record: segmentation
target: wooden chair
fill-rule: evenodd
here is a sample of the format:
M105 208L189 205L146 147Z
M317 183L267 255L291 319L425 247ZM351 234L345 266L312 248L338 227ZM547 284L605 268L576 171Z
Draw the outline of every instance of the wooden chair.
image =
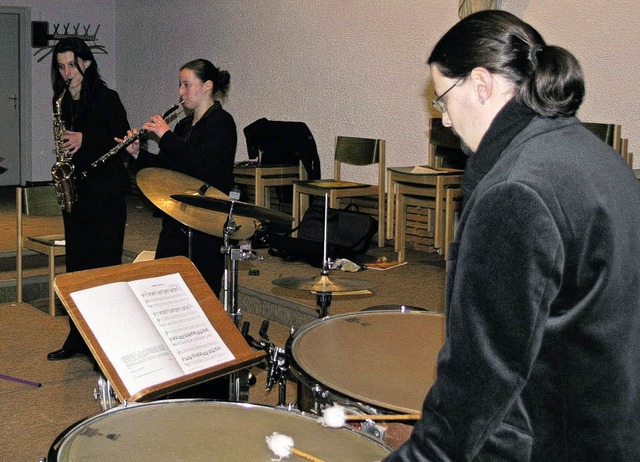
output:
M628 143L629 139L623 138L621 140L621 146L620 153L623 159L627 164L630 168L633 168L633 153L628 151Z
M603 141L614 149L616 152L621 153L621 125L617 124L583 122L583 126L597 136Z
M450 188L459 188L462 180L463 168L448 168L454 166L464 167L465 156L460 149L460 141L450 128L443 126L440 117L430 120L429 153L429 159L430 165L426 167L388 167L387 228L387 239L394 239L394 247L398 255L398 260L403 262L405 257L406 237L407 228L406 211L407 206L430 208L434 215L428 218L429 222L433 221L433 227L427 228L433 232L433 248L440 252L449 243L444 239L445 235L446 191Z
M294 227L298 226L301 218L309 206L309 197L328 194L330 208L338 208L340 199L345 198L369 196L377 196L378 202L378 246L383 248L385 235L385 140L378 139L337 136L334 157L334 177L330 179L299 181L294 182L293 189L293 207ZM378 184L376 185L342 180L342 164L347 164L355 166L365 166L377 164L378 168Z
M444 257L445 261L448 259L449 244L454 240L456 218L455 214L460 212L462 208L462 188L449 188L446 190L445 201L445 227L443 249L444 247Z
M254 204L263 207L270 207L270 188L277 187L291 187L294 181L310 179L318 179L320 175L320 165L314 138L306 124L302 122L282 121L272 121L262 117L244 128L244 132L250 161L235 164L233 172L235 183L253 187L255 192Z
M23 236L23 215L32 216L61 216L61 209L57 201L54 186L49 184L20 187L16 188L17 238L16 264L17 270L17 302L23 302L23 279L24 275L23 264L23 255L24 249L30 250L48 256L49 297L48 302L50 316L56 316L56 297L53 283L56 273L55 257L65 256L64 234L28 236Z

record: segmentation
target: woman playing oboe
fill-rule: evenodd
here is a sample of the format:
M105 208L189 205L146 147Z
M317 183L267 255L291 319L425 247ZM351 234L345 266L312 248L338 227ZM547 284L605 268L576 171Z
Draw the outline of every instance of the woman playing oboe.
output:
M223 109L221 104L214 95L226 93L230 79L229 72L216 68L209 60L197 59L183 65L179 72L179 95L189 115L178 122L173 132L161 114L154 116L141 128L154 132L159 139L160 151L156 156L141 148L138 140L126 149L136 159L134 168L159 167L173 170L198 179L228 195L233 185L233 168L237 139L236 127L233 117ZM223 242L221 238L192 230L191 259L216 295L220 293L222 276L224 271L224 258L220 251ZM156 251L156 258L184 255L189 256L188 228L169 216L164 216ZM135 132L129 131L127 136L132 136Z

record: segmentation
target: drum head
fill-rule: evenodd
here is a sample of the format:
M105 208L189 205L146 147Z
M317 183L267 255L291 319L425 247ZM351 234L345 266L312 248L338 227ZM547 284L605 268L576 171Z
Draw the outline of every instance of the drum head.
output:
M168 400L142 404L131 404L126 407L116 408L84 421L70 430L50 452L51 461L140 461L163 460L208 461L272 461L275 457L264 439L275 431L293 438L295 448L323 460L375 461L383 459L391 450L367 435L348 428L334 429L322 426L316 419L297 412L242 403L231 403L195 400Z
M287 349L292 362L292 372L310 387L316 384L353 400L389 411L401 413L420 413L425 395L435 380L437 355L444 340L445 322L443 315L421 311L400 312L396 311L362 311L325 318L302 327L287 341Z

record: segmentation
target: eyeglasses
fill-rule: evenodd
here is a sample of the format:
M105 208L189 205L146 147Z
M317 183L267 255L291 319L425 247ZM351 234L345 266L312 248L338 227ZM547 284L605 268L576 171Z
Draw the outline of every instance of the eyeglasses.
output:
M435 99L432 102L433 106L439 111L443 113L447 112L447 108L446 103L441 99L449 92L463 80L464 80L464 78L460 78L443 93Z

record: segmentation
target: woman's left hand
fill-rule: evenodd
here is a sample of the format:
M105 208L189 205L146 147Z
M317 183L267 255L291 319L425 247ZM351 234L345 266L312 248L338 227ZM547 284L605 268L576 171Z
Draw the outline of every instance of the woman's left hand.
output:
M82 144L82 138L83 136L81 132L75 132L67 130L63 136L63 148L68 151L71 155L75 154L80 148Z
M151 117L149 121L143 125L143 128L153 132L160 138L168 131L170 130L170 127L162 117L161 115L156 115Z

